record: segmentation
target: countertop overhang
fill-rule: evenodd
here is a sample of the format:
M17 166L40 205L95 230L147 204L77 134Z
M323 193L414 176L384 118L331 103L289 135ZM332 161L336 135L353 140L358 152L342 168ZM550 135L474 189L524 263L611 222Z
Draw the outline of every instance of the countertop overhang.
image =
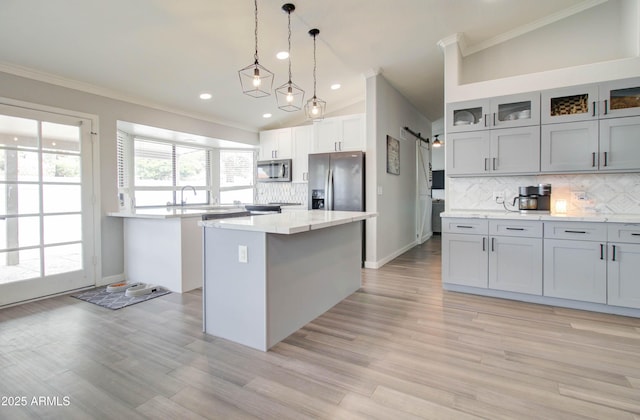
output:
M548 221L559 222L565 221L578 222L597 222L624 223L635 224L640 223L640 215L630 214L596 214L592 213L572 214L559 214L553 213L549 214L541 213L525 213L501 211L481 210L454 210L441 213L441 217L460 218L477 218L519 220Z
M148 208L142 208L130 210L125 210L117 212L111 212L107 213L108 216L126 218L166 219L173 218L200 217L205 214L231 215L246 212L244 206L240 207L235 206L231 207L213 207L209 208L203 207L170 207Z
M349 223L365 220L371 218L376 217L377 213L371 212L333 211L317 210L300 210L273 214L268 214L256 216L249 216L226 219L199 221L199 225L206 228L215 228L237 230L252 231L281 234L294 234Z

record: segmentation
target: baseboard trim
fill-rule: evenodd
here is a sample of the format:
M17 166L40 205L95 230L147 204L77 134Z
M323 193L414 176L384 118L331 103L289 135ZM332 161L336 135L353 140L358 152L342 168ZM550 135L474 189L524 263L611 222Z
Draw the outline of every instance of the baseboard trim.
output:
M415 241L396 251L382 259L373 262L369 261L365 261L365 268L378 269L385 265L387 263L391 261L419 244Z

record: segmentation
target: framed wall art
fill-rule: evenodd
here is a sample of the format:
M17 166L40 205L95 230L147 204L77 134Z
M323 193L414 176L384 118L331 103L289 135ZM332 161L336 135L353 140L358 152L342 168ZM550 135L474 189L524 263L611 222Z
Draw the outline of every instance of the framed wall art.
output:
M400 144L399 140L395 139L390 136L387 136L387 173L398 175L400 174Z

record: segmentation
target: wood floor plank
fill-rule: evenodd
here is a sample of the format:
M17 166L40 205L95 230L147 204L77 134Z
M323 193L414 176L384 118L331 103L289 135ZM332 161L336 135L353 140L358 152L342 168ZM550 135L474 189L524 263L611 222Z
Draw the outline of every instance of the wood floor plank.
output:
M411 419L415 418L560 419L640 419L640 319L442 291L440 237L435 237L378 269L362 269L363 287L265 353L202 333L202 289L183 294L174 293L115 311L65 296L0 309L0 395L70 397L70 406L0 407L0 418L133 419L271 418L275 419L338 418Z

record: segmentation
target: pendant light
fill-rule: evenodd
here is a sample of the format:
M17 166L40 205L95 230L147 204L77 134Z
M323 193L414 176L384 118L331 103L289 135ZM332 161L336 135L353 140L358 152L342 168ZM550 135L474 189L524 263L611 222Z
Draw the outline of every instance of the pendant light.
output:
M281 86L275 89L277 103L279 109L289 112L300 110L302 107L304 99L304 91L292 82L291 77L291 12L295 11L295 6L290 3L282 5L282 10L288 14L288 50L289 54L288 63L288 81Z
M438 138L438 135L433 136L435 137L433 144L434 149L435 148L437 148L441 147L442 144Z
M314 62L313 73L313 97L306 103L305 108L305 112L308 119L315 121L323 120L326 106L326 102L316 97L316 37L320 32L319 30L314 28L309 31L309 33L313 38L313 46L314 44L313 53Z
M254 63L238 71L243 93L256 98L267 96L271 94L273 82L273 73L258 63L258 11L257 0L254 0L255 31L254 32L255 44Z

